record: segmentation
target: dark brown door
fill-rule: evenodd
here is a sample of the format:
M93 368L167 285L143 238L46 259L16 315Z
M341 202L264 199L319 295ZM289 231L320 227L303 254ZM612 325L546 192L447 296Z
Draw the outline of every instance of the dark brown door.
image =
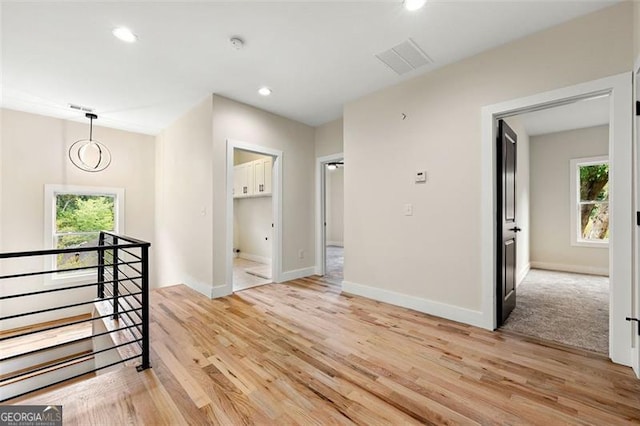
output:
M517 151L517 135L502 119L498 123L497 160L497 239L498 244L497 257L497 314L498 326L502 325L516 305L516 259L517 233L521 229L517 227L516 218L516 173Z

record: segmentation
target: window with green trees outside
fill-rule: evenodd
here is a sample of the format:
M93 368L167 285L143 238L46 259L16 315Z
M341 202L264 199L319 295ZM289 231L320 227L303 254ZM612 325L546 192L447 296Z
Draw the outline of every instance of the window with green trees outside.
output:
M582 241L597 242L607 242L609 238L609 164L606 162L586 163L578 163L578 167L577 174L579 179L578 186L578 222L579 231L578 239Z
M98 246L99 231L115 231L116 217L116 195L93 195L66 193L55 193L55 227L53 237L54 247L59 248L75 248L91 246ZM97 265L97 252L79 252L73 253L58 254L56 261L56 269L67 269Z

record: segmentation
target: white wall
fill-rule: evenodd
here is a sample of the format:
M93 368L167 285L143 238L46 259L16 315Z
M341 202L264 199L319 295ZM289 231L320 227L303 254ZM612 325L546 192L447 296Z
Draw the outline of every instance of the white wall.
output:
M216 295L224 293L226 286L225 280L226 234L226 150L227 138L276 150L283 151L283 243L283 270L286 278L298 275L313 275L314 255L314 128L214 94L213 99L213 154L211 164L213 171L213 199L215 208L213 218L213 282ZM305 256L299 260L298 250L303 250Z
M326 220L327 224L326 229L326 241L327 245L343 246L344 239L343 235L344 227L344 168L342 167L333 170L326 170Z
M125 228L119 231L130 236L151 242L151 268L153 272L154 234L154 137L94 125L93 137L108 146L112 154L112 163L105 171L97 173L83 172L71 164L67 155L69 146L77 140L87 138L89 130L88 121L80 123L9 110L2 110L2 136L1 181L2 207L0 220L2 232L3 252L44 249L44 184L55 184L112 187L125 188ZM35 298L28 303L26 299L18 303L4 303L0 308L4 315L29 309L34 310L41 306L51 305L52 298L61 303L79 299L91 300L96 294L94 289L65 299L65 293L59 293L54 296ZM2 261L4 273L42 270L44 263L41 258L21 261ZM20 280L21 291L36 291L45 289L42 276ZM91 304L84 309L64 311L62 317L90 311ZM38 322L61 317L59 312L36 317ZM1 291L13 292L15 284L7 283ZM7 329L21 322L1 325ZM152 286L155 281L153 274L151 280Z
M315 156L320 157L343 152L343 128L344 124L342 118L326 123L315 128L314 132Z
M425 311L472 324L482 324L481 266L480 253L493 248L481 246L481 107L632 70L632 3L624 2L601 11L527 37L369 95L346 105L344 117L344 153L349 165L345 169L345 246L350 248L345 254L345 290ZM412 183L413 174L422 168L428 171L428 182L422 186ZM413 216L403 216L404 203L413 203ZM404 121L401 113L408 114Z
M272 236L273 211L272 196L265 197L234 198L234 248L240 249L240 257L265 263L270 263L272 254ZM263 155L237 149L234 152L234 165L242 164L267 157Z
M314 128L217 95L211 95L158 135L156 191L157 195L156 211L158 258L160 281L162 285L184 283L206 295L215 297L228 294L231 290L230 283L226 283L226 148L228 138L283 151L283 205L283 272L309 275L313 273L313 192ZM298 250L304 250L303 259L298 258Z
M272 208L272 197L253 197L249 198L234 199L234 247L240 249L240 257L264 263L270 263L272 256L272 229L271 225L273 221Z
M634 51L634 58L640 58L640 2L636 1L633 1L633 25L634 33L633 31Z
M212 194L212 100L210 95L158 135L156 139L156 254L158 269L158 285L163 286L183 283L210 297L213 273L212 262L213 254L212 247L213 241L212 218L213 211Z
M517 283L519 284L525 277L530 267L530 241L531 235L530 212L530 137L517 116L506 119L507 124L514 130L517 136L516 192L516 220L517 226L523 230L517 234L516 259Z
M571 245L570 206L570 159L607 155L609 144L609 125L588 128L531 137L531 225L532 229L531 250L532 266L541 268L573 272L608 274L609 251L605 248L580 247Z

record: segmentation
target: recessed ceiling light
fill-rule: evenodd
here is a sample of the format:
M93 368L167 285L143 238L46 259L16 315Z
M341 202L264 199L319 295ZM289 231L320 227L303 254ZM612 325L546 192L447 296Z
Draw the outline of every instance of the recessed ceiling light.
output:
M136 41L138 37L132 31L125 27L118 27L118 28L113 29L112 34L119 39L125 42L132 43Z
M270 88L266 87L261 87L258 91L259 94L263 96L269 96L272 92L272 90Z
M421 8L425 5L426 1L427 0L404 0L404 8L410 11L414 11L417 10Z

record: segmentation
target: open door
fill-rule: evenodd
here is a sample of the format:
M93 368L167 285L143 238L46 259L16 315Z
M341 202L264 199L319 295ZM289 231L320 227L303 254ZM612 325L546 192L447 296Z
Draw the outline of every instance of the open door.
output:
M497 159L497 228L497 239L498 243L497 258L497 316L498 326L502 325L516 305L516 282L517 278L516 259L517 234L521 229L517 227L516 218L516 173L517 151L517 135L502 119L498 121Z

